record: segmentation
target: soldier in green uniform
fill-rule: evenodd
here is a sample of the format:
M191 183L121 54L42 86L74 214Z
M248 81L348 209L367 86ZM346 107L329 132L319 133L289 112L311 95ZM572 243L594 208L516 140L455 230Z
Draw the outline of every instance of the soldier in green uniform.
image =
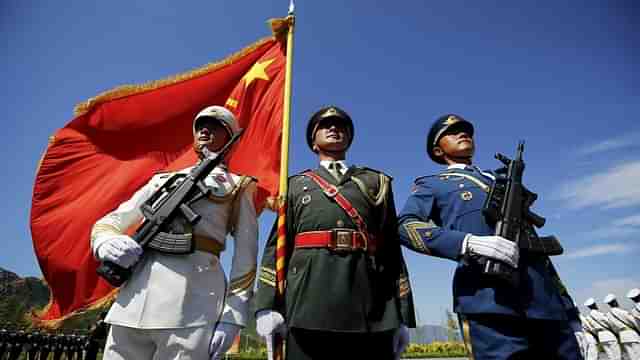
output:
M353 122L347 113L333 105L321 109L312 116L308 124L306 135L309 147L318 155L320 166L314 170L306 170L290 178L287 200L286 234L287 246L286 269L286 286L284 302L279 303L276 298L276 255L277 221L267 242L261 265L258 288L255 300L258 333L270 342L275 333L286 334L286 360L313 359L341 359L352 355L365 359L397 359L408 343L408 327L415 327L414 309L409 281L396 230L396 215L390 177L379 171L364 167L346 165L345 157L354 136Z

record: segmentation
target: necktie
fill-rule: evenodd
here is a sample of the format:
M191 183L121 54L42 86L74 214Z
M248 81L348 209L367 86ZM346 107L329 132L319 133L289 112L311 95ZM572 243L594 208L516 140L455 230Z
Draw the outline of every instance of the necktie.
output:
M336 180L340 181L342 175L341 171L342 167L341 163L337 162L333 162L329 164L328 168L329 172L333 175Z

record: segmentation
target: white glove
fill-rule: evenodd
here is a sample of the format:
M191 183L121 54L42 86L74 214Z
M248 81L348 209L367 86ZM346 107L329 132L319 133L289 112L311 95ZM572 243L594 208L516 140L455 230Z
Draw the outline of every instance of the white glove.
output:
M401 355L404 351L408 345L410 340L408 327L403 324L395 331L393 339L394 351L395 360L399 360Z
M280 334L281 336L285 336L287 329L283 316L278 312L271 310L261 310L256 313L256 331L260 336L264 338L267 346L267 360L273 360L274 344L274 334Z
M135 264L138 260L143 251L139 244L137 243L127 235L116 235L106 240L101 244L99 246L96 251L97 258L102 261L109 261L126 268L128 268Z
M223 355L228 351L239 332L242 326L235 324L221 322L217 324L215 328L210 342L209 349L210 359L213 360L222 359Z
M585 358L586 359L586 351L588 344L586 340L585 335L583 332L574 332L574 334L578 343L580 351L584 359Z
M271 310L261 310L256 313L256 330L258 334L263 337L272 336L274 333L278 333L284 336L287 330L283 316L279 313L275 311Z
M477 236L468 234L463 241L462 254L468 253L482 255L505 263L514 268L517 268L519 259L519 249L516 243L499 236Z

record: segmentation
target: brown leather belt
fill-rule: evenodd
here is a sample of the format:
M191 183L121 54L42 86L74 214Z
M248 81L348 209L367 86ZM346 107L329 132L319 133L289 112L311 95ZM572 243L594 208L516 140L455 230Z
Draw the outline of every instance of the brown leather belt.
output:
M222 243L215 239L207 237L194 235L195 247L196 250L206 252L215 255L217 258L223 250L224 251L225 247Z
M367 237L364 233L350 229L337 228L337 229L322 231L312 231L297 234L295 238L295 248L328 248L334 251L353 251L362 250L371 253L375 252L375 240L370 236Z

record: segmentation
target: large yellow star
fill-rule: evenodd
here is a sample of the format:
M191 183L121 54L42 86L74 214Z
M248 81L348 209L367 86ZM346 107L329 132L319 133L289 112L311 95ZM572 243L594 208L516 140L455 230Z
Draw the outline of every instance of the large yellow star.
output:
M244 75L242 79L245 80L245 89L256 79L270 80L266 72L266 68L276 59L271 59L260 62L256 62L248 72Z

